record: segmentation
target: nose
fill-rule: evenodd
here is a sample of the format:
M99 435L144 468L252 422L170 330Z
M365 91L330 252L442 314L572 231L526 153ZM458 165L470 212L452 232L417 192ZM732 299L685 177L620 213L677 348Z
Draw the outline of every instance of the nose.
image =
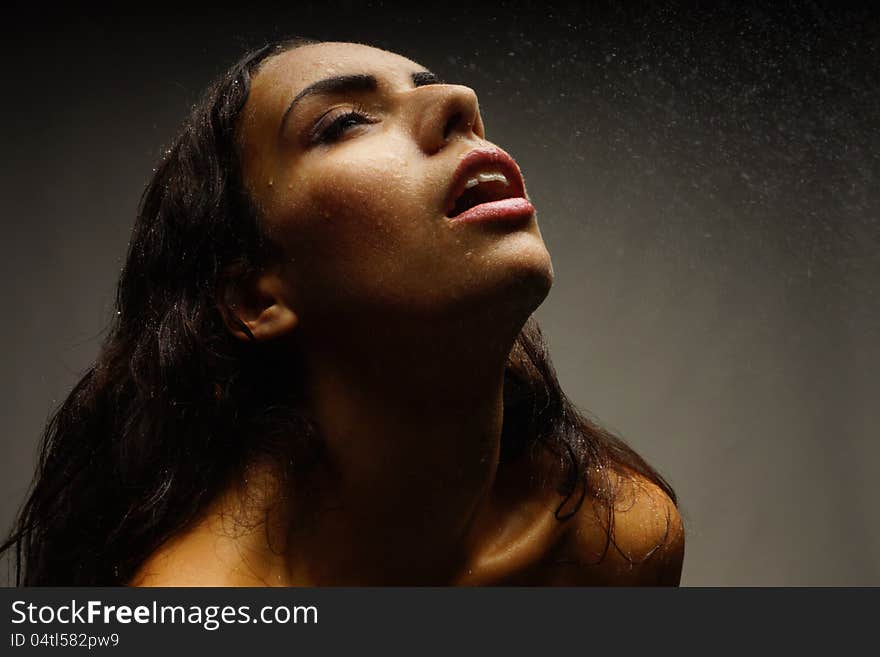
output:
M437 153L458 136L475 135L483 139L484 130L479 111L476 94L471 88L459 85L433 84L418 87L410 92L413 96L412 110L415 118L415 137L422 150L429 155Z

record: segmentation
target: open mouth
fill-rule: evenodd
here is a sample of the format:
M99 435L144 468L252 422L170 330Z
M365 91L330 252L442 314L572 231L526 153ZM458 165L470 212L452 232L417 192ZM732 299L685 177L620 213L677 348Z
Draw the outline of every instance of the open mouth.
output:
M496 171L478 172L467 180L464 191L455 201L454 205L448 216L454 217L478 205L509 198L516 197L517 194L504 174Z
M524 186L520 172L512 158L499 149L490 148L472 151L463 158L454 175L446 217L453 218L460 215L477 206L507 199L524 197Z

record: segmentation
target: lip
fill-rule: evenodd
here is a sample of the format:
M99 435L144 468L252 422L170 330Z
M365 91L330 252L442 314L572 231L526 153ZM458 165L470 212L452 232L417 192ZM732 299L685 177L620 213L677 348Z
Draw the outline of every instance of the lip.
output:
M501 220L522 218L534 214L534 207L525 197L524 181L519 167L510 155L496 147L482 147L468 152L460 161L452 177L452 182L445 202L445 213L450 222L466 222L482 220ZM505 175L512 189L509 198L483 203L473 207L458 215L449 217L457 199L464 192L467 181L472 174L490 167L496 169Z
M461 223L479 221L501 221L527 219L535 212L534 206L526 199L521 197L513 197L480 204L471 208L460 214L450 218L452 222Z

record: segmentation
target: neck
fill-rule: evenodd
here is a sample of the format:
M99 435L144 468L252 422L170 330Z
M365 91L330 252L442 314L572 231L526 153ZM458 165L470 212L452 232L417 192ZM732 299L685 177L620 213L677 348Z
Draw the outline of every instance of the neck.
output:
M313 342L306 350L306 404L321 433L325 458L308 486L318 493L280 506L272 515L270 531L249 534L250 566L266 580L291 584L426 584L447 582L466 568L470 548L492 506L492 492L497 472L503 414L503 388L505 363L521 324L508 323L508 331L487 331L485 326L474 326L474 313L469 317L470 331L455 330L434 320L419 325L396 323L393 331L352 330ZM260 552L270 535L283 536L283 548ZM468 338L475 335L493 337L478 344ZM498 316L483 319L498 328Z

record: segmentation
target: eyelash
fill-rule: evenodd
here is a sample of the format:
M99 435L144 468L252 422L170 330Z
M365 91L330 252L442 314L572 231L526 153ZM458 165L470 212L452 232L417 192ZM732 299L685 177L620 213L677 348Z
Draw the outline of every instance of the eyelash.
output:
M357 125L370 124L376 121L369 115L364 107L360 105L357 105L339 115L329 123L326 127L322 127L325 122L322 119L316 127L311 141L315 144L324 143L331 143L341 138L348 129Z

